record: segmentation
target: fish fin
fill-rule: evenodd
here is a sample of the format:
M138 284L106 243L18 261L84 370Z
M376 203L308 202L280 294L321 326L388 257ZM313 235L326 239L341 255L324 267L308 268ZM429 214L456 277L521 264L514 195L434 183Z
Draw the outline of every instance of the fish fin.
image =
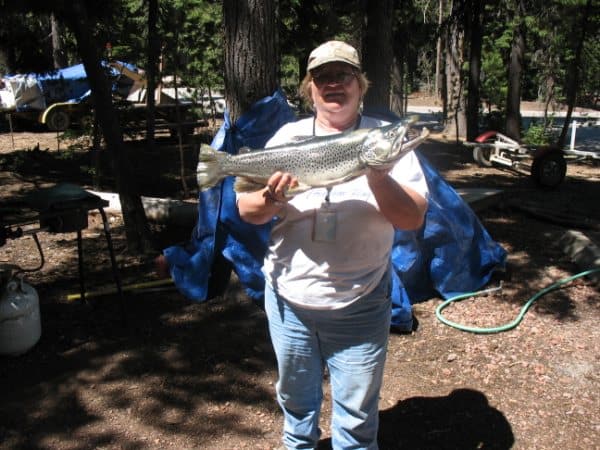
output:
M239 193L244 192L253 192L262 189L265 185L253 181L247 178L241 177L237 177L234 184L234 191Z
M286 197L291 197L306 191L312 188L313 186L299 182L297 186L291 187L286 189L285 194Z
M200 148L199 153L196 177L199 188L203 191L212 187L222 180L226 175L221 172L220 164L228 157L227 153L218 151L206 144L202 144Z

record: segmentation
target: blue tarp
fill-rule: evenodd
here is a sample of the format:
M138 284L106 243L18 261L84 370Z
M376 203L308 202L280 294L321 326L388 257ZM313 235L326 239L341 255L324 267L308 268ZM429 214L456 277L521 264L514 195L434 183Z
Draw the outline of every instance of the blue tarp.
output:
M59 69L42 74L29 74L24 76L35 79L44 99L46 108L55 103L63 102L77 103L82 101L89 97L91 93L90 87L85 69L83 64L77 64L65 68ZM116 68L109 66L107 62L102 61L102 66L107 69L110 76L114 79L118 78L119 72ZM33 108L28 104L18 105L16 111L25 111ZM137 71L135 65L119 62L132 71ZM23 77L23 75L12 75L5 78L9 79L19 77ZM118 87L115 82L112 89L117 89Z
M90 95L90 88L85 70L83 64L76 65L61 69L45 74L37 76L38 82L46 100L48 106L53 103L62 102L79 102L86 98Z
M439 295L445 298L479 289L488 282L494 270L504 266L507 252L491 238L471 209L418 151L430 192L429 205L424 226L418 231L396 231L392 259L393 265L392 324L401 329L410 330L412 326L412 304ZM240 220L235 203L232 178L228 178L222 184L199 194L199 216L193 237L188 245L168 247L163 252L171 267L171 274L179 290L190 300L201 302L207 300L212 265L218 253L230 262L240 281L251 298L260 303L263 295L264 281L261 268L270 230L270 224L259 226L250 225ZM295 118L283 94L278 91L273 95L258 102L233 125L225 114L225 122L212 142L214 148L236 154L240 147L262 148L279 127Z

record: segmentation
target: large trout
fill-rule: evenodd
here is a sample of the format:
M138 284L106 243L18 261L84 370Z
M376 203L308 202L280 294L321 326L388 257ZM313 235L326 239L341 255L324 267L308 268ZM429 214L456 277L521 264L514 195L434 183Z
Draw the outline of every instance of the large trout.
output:
M270 176L277 171L287 172L298 178L298 186L289 189L286 195L294 195L315 187L328 187L348 181L363 175L369 167L380 169L390 168L401 158L425 140L429 132L424 127L420 135L411 140L407 140L407 133L415 119L409 119L385 126L371 129L362 129L330 136L312 137L284 145L258 150L241 149L239 154L233 155L218 151L205 144L200 147L197 175L198 184L201 190L205 190L215 185L226 176L238 176L234 188L238 192L253 191L265 186Z

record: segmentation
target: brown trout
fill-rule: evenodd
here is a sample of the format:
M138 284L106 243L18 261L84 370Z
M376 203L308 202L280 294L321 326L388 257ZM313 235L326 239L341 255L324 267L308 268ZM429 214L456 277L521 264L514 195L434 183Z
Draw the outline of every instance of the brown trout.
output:
M298 178L298 186L288 190L287 195L294 195L315 187L328 187L352 180L364 174L369 167L381 169L391 168L396 162L423 142L429 133L425 127L419 136L409 140L407 134L415 118L380 127L369 129L362 129L329 136L311 137L301 141L259 150L241 149L239 154L233 155L218 151L207 145L201 145L197 170L197 181L201 190L205 190L215 185L227 176L238 176L234 188L237 192L245 192L257 190L266 185L270 176L277 171L287 172Z

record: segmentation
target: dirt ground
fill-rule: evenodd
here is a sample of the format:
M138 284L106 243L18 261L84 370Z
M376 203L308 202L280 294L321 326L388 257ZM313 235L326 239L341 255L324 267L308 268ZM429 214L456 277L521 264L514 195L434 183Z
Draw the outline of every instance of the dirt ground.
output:
M79 293L76 234L40 232L39 238L45 261L42 269L28 273L26 279L39 291L43 336L33 349L18 357L0 356L0 449L271 449L279 447L282 417L274 397L276 369L264 315L247 297L234 278L224 296L202 304L191 303L169 285L127 292L122 300L116 293L89 298L87 304L67 300L67 295ZM380 449L545 449L600 449L600 328L599 288L587 278L580 278L536 300L519 325L510 331L492 334L467 334L438 321L435 311L441 300L437 297L415 305L416 331L391 336L380 406ZM504 201L477 214L488 231L508 252L508 268L502 290L454 304L443 312L448 319L472 326L495 326L513 321L526 301L547 286L581 271L556 243L569 228L583 231L599 244L600 207L600 168L596 162L569 162L566 180L555 190L539 190L530 177L495 167L478 167L467 149L435 136L420 150L454 187L490 187L504 190ZM3 200L60 181L70 181L91 188L87 153L66 151L67 141L56 151L56 134L27 132L13 135L0 134L0 193ZM100 216L91 213L83 237L86 283L91 291L114 285ZM110 228L123 285L154 281L150 255L129 256L120 216L110 216ZM0 246L0 261L34 269L41 261L31 234ZM147 182L145 195L181 197L181 183L160 173L147 173L141 164L138 171ZM187 241L191 228L153 225L158 247ZM327 393L322 418L322 449L330 448L329 431L330 404ZM178 152L171 147L143 157L178 161ZM186 149L189 167L193 167L194 150Z

